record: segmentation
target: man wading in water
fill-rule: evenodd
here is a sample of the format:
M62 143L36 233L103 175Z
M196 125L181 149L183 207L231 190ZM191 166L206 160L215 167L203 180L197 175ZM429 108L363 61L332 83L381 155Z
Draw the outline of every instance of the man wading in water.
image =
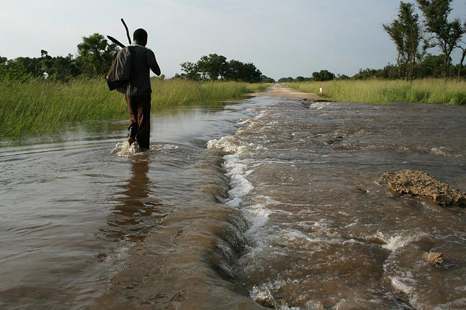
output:
M131 59L131 76L130 81L127 87L125 97L128 107L130 118L129 137L128 141L131 146L136 140L141 150L146 150L150 148L150 129L151 91L150 69L158 76L161 74L161 71L155 57L154 53L149 49L145 47L147 43L148 33L143 29L137 29L133 35L134 44L130 47Z

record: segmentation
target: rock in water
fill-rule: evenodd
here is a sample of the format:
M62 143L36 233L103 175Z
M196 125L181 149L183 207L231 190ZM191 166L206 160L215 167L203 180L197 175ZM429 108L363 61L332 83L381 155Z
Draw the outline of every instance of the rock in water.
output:
M455 206L466 207L466 194L459 191L453 188L447 184L439 181L425 172L414 170L403 170L395 172L386 172L383 176L383 180L387 183L390 190L401 195L407 194L412 196L426 198L431 200L437 204L443 207Z

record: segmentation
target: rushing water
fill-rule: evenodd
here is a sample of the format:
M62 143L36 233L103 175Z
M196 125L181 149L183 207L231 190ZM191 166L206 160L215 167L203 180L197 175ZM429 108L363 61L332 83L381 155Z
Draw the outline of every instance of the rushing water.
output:
M424 170L462 190L466 190L466 109L462 107L416 105L397 105L379 106L333 103L310 104L265 95L218 109L187 109L153 118L153 144L150 152L127 157L116 156L110 151L124 136L123 124L105 126L105 130L70 134L63 142L0 148L0 308L15 309L258 309L262 307L316 309L466 309L466 215L463 209L442 209L427 202L392 195L379 180L384 171L409 168ZM423 261L423 254L429 251L443 252L449 263L449 268L436 268Z

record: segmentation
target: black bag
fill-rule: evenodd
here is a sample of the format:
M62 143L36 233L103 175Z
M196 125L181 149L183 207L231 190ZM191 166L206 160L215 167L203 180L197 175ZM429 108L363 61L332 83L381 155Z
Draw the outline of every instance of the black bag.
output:
M131 80L132 73L133 67L133 56L132 58L133 50L130 46L120 50L117 55L113 61L109 71L106 77L107 84L110 91L116 90L122 93L126 93L129 84Z

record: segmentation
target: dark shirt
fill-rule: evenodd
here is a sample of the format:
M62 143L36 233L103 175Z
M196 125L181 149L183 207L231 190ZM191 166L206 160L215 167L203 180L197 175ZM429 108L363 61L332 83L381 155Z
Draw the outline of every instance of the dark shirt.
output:
M155 57L154 53L149 49L140 45L135 45L131 47L132 67L131 76L131 80L126 93L129 96L137 96L142 95L147 93L151 93L150 69L157 75L161 75L161 71Z

